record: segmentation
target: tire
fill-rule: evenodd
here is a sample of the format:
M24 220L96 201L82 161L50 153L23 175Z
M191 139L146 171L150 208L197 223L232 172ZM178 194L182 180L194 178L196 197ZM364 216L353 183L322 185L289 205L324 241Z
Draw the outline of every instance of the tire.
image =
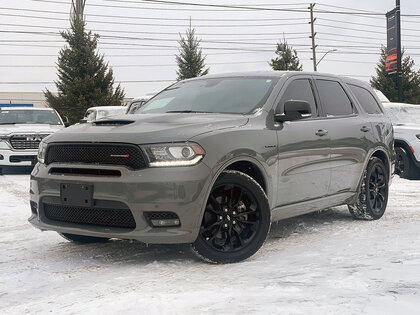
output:
M396 148L395 146L396 158L396 174L400 176L401 178L410 179L414 178L414 174L416 170L416 168L411 158L407 153L407 152L404 147L397 146Z
M241 172L232 170L223 171L216 181L209 196L197 239L192 245L192 250L197 256L205 261L212 263L235 263L246 259L256 253L266 240L270 228L271 220L271 213L266 194L259 184L251 177Z
M109 240L109 238L96 237L79 235L72 234L66 233L57 233L61 236L67 240L76 243L84 244L91 243L96 243L105 242Z
M375 157L370 160L366 169L364 172L362 181L356 203L348 206L350 213L355 219L366 220L376 220L382 217L386 209L388 199L389 181L389 175L383 162Z

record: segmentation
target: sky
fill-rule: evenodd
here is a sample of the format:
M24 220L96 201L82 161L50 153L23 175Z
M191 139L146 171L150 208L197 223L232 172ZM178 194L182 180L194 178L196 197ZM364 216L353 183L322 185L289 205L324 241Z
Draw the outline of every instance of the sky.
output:
M99 50L113 69L116 82L121 82L127 97L135 97L160 91L176 79L177 64L175 60L180 34L184 34L190 22L201 42L201 47L211 74L246 71L270 70L268 63L274 55L276 43L284 39L295 48L305 71L312 71L310 29L308 3L285 0L280 1L270 0L253 1L249 0L177 0L181 2L241 6L277 9L296 9L303 12L268 10L249 10L153 3L140 0L87 0L84 13L88 29L100 35ZM56 91L53 81L57 79L55 68L59 50L66 44L57 32L69 28L69 16L71 0L24 0L14 1L0 0L0 92L41 92L47 88ZM315 4L315 26L318 61L328 51L330 51L317 67L319 72L351 76L366 81L375 73L375 64L379 60L380 46L386 44L386 20L384 15L360 15L325 13L318 11L341 12L367 11L384 14L395 6L395 0L350 0L344 1L322 0ZM402 16L402 44L416 63L420 65L420 16ZM420 14L420 2L416 0L401 0L401 14Z

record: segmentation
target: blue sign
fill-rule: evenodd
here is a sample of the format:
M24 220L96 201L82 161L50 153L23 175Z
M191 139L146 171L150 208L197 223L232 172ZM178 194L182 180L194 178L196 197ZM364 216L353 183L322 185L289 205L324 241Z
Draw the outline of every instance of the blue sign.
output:
M34 104L19 104L3 103L5 104L0 103L0 107L34 107Z

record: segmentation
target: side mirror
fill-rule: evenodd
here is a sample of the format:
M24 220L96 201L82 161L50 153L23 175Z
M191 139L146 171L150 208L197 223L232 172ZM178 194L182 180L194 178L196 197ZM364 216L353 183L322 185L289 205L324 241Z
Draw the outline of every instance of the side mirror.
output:
M68 118L69 117L64 116L62 119L65 127L69 127L70 125Z
M311 117L311 110L310 105L308 102L301 100L290 100L285 102L284 107L284 114L275 114L275 121L277 122L292 121L299 120L305 118Z
M87 119L82 119L78 122L82 124L87 123Z

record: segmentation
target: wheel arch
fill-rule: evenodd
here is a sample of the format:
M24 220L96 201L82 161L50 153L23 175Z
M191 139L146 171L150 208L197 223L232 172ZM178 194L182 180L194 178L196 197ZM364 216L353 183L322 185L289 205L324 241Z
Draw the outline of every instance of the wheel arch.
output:
M246 155L242 155L226 161L218 167L213 172L212 178L207 189L205 197L205 202L200 210L200 214L196 226L200 226L204 214L207 201L214 184L219 177L222 172L226 170L235 170L243 172L251 177L260 185L267 196L270 207L272 203L269 196L272 196L272 183L270 183L269 177L263 165L256 159L250 156ZM195 234L198 235L199 229L198 227ZM254 176L260 177L257 180ZM251 173L252 175L248 174Z

